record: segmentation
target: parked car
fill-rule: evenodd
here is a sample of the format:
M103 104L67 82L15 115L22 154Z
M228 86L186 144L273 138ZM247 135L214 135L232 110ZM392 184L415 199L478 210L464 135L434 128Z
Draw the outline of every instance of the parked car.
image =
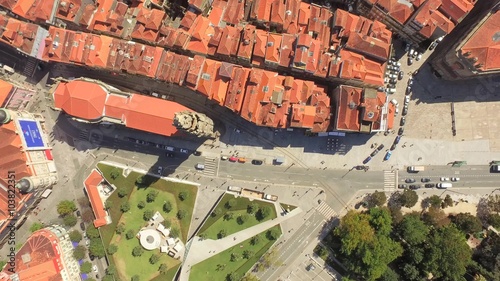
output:
M95 256L94 256L89 253L89 258L92 262L93 261L95 260Z
M84 231L85 231L85 226L84 222L81 222L80 225L81 230Z
M76 212L77 217L80 218L81 216L81 212L82 211L78 210Z
M408 96L405 96L405 98L404 102L406 105L409 104L410 100L410 96L406 95Z
M264 161L255 159L250 162L254 165L261 165L264 163L262 162Z
M426 183L424 182L429 182L432 180L429 178L421 178L421 182Z
M396 149L397 146L398 145L394 143L394 145L393 143L390 149L391 151Z
M241 163L246 163L246 158L242 157L240 157L239 159L238 157L238 162Z
M438 42L434 41L430 44L429 49L429 50L433 50L438 44Z
M411 93L411 87L409 84L406 89L405 95L410 95Z
M200 170L204 170L205 168L204 164L198 163L195 165L195 169Z
M404 128L402 127L400 127L398 131L398 135L402 135L404 132Z
M202 154L203 153L199 151L195 151L194 150L193 155L197 156L201 156Z
M398 105L398 103L396 99L392 99L390 102L396 106Z
M392 151L388 151L385 156L384 158L384 162L385 161L389 160L392 154Z
M425 184L425 187L428 188L434 188L435 186L435 184L431 183Z
M450 181L450 178L446 177L442 177L441 176L440 181L444 181L442 182L446 181Z
M163 169L163 168L164 167L160 166L158 168L158 174L160 174L161 176Z
M166 154L165 152L165 156L169 158L173 158L176 156L174 155L176 154L167 152Z
M394 144L398 144L401 138L401 135L399 135L397 136L396 137L394 141Z
M365 164L369 162L372 158L370 156L366 158L363 162L363 164Z
M396 84L397 82L397 80L395 79L390 79L389 82L391 84Z
M408 186L405 184L400 184L399 183L398 188L403 189L407 188Z
M413 59L410 57L408 57L407 62L407 63L410 67L413 63Z
M460 180L461 179L457 177L453 177L452 176L451 181L455 182Z
M408 107L406 106L404 106L402 113L403 116L406 116L408 113Z
M422 54L420 52L416 57L416 61L418 61L422 58Z
M403 71L399 71L398 76L398 80L402 80L404 76L404 72Z
M98 271L97 265L93 265L92 268L93 271L97 273Z
M377 148L377 150L381 151L384 147L383 143L382 145L381 143Z
M225 160L223 161L228 160L228 157L226 156L221 156L221 160Z
M377 150L375 150L369 155L372 157L373 157L380 151L376 149Z
M89 239L85 239L85 245L88 247L90 244L90 240Z
M180 152L185 154L189 154L189 151L186 149L182 149L181 147Z
M234 156L231 156L229 159L230 162L237 162L238 160L238 158Z
M413 190L419 189L422 187L419 185L410 185L409 188Z
M405 117L401 117L400 124L400 126L404 126L406 121L406 118Z
M408 81L407 85L410 86L414 85L413 84L413 78L410 78Z
M413 178L408 178L404 180L406 181L404 182L409 183L413 183L417 181Z

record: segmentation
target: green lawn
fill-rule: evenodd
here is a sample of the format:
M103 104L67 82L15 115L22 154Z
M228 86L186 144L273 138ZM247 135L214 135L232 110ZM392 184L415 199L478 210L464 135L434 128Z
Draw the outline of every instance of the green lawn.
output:
M190 280L196 281L200 280L209 281L219 281L226 280L226 276L235 271L239 276L243 276L259 259L272 245L276 241L270 241L266 236L267 230L257 235L260 236L259 242L255 246L250 244L251 239L246 240L216 255L193 266L190 273ZM252 251L255 254L248 259L243 258L243 252L246 250ZM231 262L231 253L234 253L240 257L237 261ZM281 235L281 230L279 225L273 227L280 231Z
M207 239L217 239L217 235L221 229L225 229L228 236L229 235L253 226L270 219L276 218L277 216L274 204L268 202L257 200L250 201L248 198L242 197L236 197L231 194L225 194L218 204L215 209L220 209L221 213L215 216L211 215L208 218L200 229L198 235L205 234ZM248 205L255 202L259 208L268 206L271 210L271 214L263 220L258 221L255 214L248 214L247 209ZM247 213L249 218L245 223L241 224L238 223L238 217ZM227 202L232 199L236 199L236 203L234 206L228 209L226 206ZM224 219L224 213L232 213L233 218L229 220Z
M180 265L180 261L174 259L164 254L160 254L159 250L151 251L145 251L141 257L132 257L132 249L139 245L139 241L135 238L128 240L125 237L125 233L129 230L137 232L145 225L146 221L144 221L143 216L145 210L159 211L165 219L171 221L171 228L176 228L180 230L180 239L185 243L187 236L191 219L197 192L197 188L194 186L155 179L149 187L145 188L138 188L134 185L136 180L141 174L133 172L125 179L121 174L122 170L118 169L120 174L116 179L112 179L110 175L112 170L117 168L99 163L98 167L108 181L116 186L117 188L124 187L128 190L129 194L121 199L115 191L107 200L111 201L112 207L109 211L112 218L113 223L99 228L106 248L111 243L118 245L118 252L113 255L113 259L122 280L129 280L133 275L138 274L146 280L151 280L157 278L164 280L173 280L167 276L173 277L175 273ZM155 201L148 204L145 196L152 190L160 191ZM158 268L163 263L167 264L169 269L166 276L158 276ZM160 261L154 265L149 264L149 258L153 253L161 255ZM181 220L176 219L176 214L179 209L187 210L188 215ZM122 214L120 210L120 205L128 201L131 208L128 212ZM116 234L115 230L118 223L125 225L125 232L121 235ZM170 200L172 207L171 212L167 213L163 211L163 203ZM185 191L189 194L183 202L178 197L179 191ZM146 202L144 209L139 209L137 206L139 201ZM137 266L130 266L132 264Z

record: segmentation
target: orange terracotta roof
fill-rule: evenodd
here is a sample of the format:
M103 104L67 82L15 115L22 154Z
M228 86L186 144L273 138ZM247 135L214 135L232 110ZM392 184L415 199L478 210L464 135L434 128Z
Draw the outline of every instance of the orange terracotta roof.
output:
M313 3L310 7L310 16L307 28L307 32L312 32L316 34L318 34L320 31L320 18L321 8L318 6L314 4Z
M301 1L299 0L288 0L290 1L285 1L285 19L283 25L284 30L289 34L295 34L298 32L297 19L299 11L299 9Z
M0 6L4 7L5 8L10 11L10 9L11 11L16 4L17 4L18 0L0 0Z
M52 20L52 13L54 6L54 1L34 0L19 0L16 5L12 8L12 12L24 18L34 21L51 22Z
M254 19L261 22L269 22L270 19L271 7L273 0L254 0L250 14L250 18Z
M161 57L159 65L156 75L157 79L171 83L174 83L179 85L183 85L186 78L187 73L190 67L191 61L189 57L183 55L179 55L168 51L163 51L162 59Z
M214 1L214 3L219 3L219 5L213 5L209 15L208 14L208 18L212 25L217 26L221 26L220 23L222 19L222 15L224 14L224 10L226 3L227 2L223 1L219 0L220 1Z
M184 50L187 48L189 41L190 43L191 34L183 30L178 30L178 32L176 40L173 46Z
M349 86L342 85L335 89L334 95L337 95L338 102L337 103L337 116L336 129L340 130L351 131L359 131L361 127L360 126L360 115L358 106L360 105L362 94L362 89Z
M470 62L473 61L477 69L481 71L488 71L500 69L500 43L498 39L498 35L500 18L500 12L496 12L490 16L484 22L465 43L460 51L462 56Z
M103 114L106 97L106 91L98 84L77 80L66 83L60 83L53 94L54 103L54 107L62 110L66 113L75 117L87 120L97 120L101 118Z
M330 68L330 63L333 58L331 53L322 53L319 57L319 61L317 65L317 67L314 73L315 76L323 77L326 78L328 74L329 66Z
M230 0L227 2L227 6L224 12L224 14L222 20L225 22L236 26L240 24L240 22L244 21L244 14L245 0Z
M228 56L236 56L239 42L240 40L240 32L241 30L235 27L229 26L227 26L222 29L222 34L221 39L217 48L217 52L215 52L219 55Z
M256 27L252 25L249 24L244 27L239 45L238 52L237 54L238 58L245 60L250 61L250 60L252 56L255 39L256 37L255 38Z
M35 41L39 27L34 24L22 22L14 18L4 18L9 20L1 26L4 26L3 31L1 35L0 40L16 48L29 55L37 55L33 53L33 49Z
M321 54L321 49L320 51L321 43L319 40L313 40L312 39L311 46L308 51L306 63L305 67L305 71L312 73L315 73L317 70Z
M221 40L223 32L222 33L222 28L216 26L214 29L213 35L211 37L209 41L208 48L208 54L213 55L215 55L216 52Z
M162 25L159 32L159 37L156 43L160 46L168 47L172 48L177 38L178 33L178 29L173 28L173 27Z
M192 90L196 90L198 85L203 68L204 67L206 58L202 56L196 55L195 55L192 60L186 78L186 86Z
M56 15L57 18L72 22L75 21L77 14L81 7L82 1L80 0L70 0L67 2L63 2L59 3L57 10Z
M387 61L390 54L390 43L386 43L379 39L371 37L357 33L351 33L346 43L346 49L355 51L366 56L373 58L380 61Z
M297 68L304 69L306 65L309 54L309 51L313 40L311 35L309 34L300 34L298 37L297 42L293 64L293 66Z
M299 104L293 104L292 107L292 113L290 125L291 127L302 128L307 128L312 129L314 125L314 117L316 113L316 107L314 106Z
M89 26L89 30L97 29L98 30L105 31L108 29L101 26L106 25L108 18L108 16L112 10L111 8L114 2L114 0L97 0L97 4L98 8L95 12L91 22Z
M301 27L305 29L308 26L310 17L311 15L311 5L307 3L301 1L298 16L298 23L299 27Z
M280 54L280 59L279 64L284 67L291 67L292 61L293 63L294 55L295 43L297 39L296 36L289 34L282 34L282 38Z
M395 110L395 105L391 103L388 104L387 122L387 129L389 130L393 128L394 128Z
M190 31L191 27L193 27L198 17L201 17L201 15L199 16L193 12L188 10L184 15L184 16L180 22L180 28L186 31Z
M390 15L397 21L402 24L404 24L411 15L412 14L414 10L412 5L409 6L405 4L401 3L397 0L379 0L376 2L377 6L381 7L384 11Z
M221 105L225 104L226 95L229 85L230 80L232 75L232 71L234 66L233 64L223 62L223 63L216 65L215 73L216 73L212 83L211 92L212 100L217 101Z
M258 69L253 68L249 75L249 81L248 81L245 95L241 109L240 114L242 118L251 122L255 123L256 117L255 112L257 108L259 102L262 101L264 95L263 92L258 89L263 75L264 70Z
M278 26L282 26L285 21L285 3L283 3L287 1L277 0L273 0L271 3L271 8L270 19L269 21L273 24Z
M212 35L214 34L214 30L212 26L210 26L210 22L207 18L200 15L198 20L195 23L192 28L192 34L190 42L188 43L187 50L195 53L207 55L208 51L208 44L210 40Z
M283 128L287 127L287 122L290 105L286 101L279 106L273 103L259 103L257 108L255 112L258 117L256 119L256 125L261 126L265 126L275 128Z
M93 211L96 218L94 221L94 226L97 228L103 226L107 224L107 219L106 221L107 214L104 208L104 204L100 196L98 188L99 185L104 179L100 173L94 168L84 182L86 192L89 198L91 205Z
M0 79L0 108L2 108L5 104L7 100L8 97L14 88L15 87L11 84L5 81Z
M442 0L427 0L417 12L418 13L415 17L413 21L424 27L420 30L420 34L428 38L432 38L437 29L441 29L440 30L437 37L448 34L455 26L453 22L452 22L440 12L437 10L440 5Z
M212 87L214 80L216 77L218 68L219 68L221 63L210 59L206 59L204 63L200 77L198 82L197 91L198 92L205 96L206 96L210 99L212 99Z
M469 0L442 0L442 4L439 9L443 12L442 13L450 17L456 23L460 22L472 9L474 5L473 1Z
M192 7L197 9L197 10L201 11L202 5L206 0L188 0L188 4Z
M269 33L268 35L265 54L265 62L267 63L278 64L280 61L280 53L282 36L279 34L273 33Z
M262 65L264 62L266 51L268 36L268 32L258 29L257 28L255 35L256 35L252 58L252 64L257 65Z
M64 49L64 44L67 30L62 29L51 26L49 29L49 35L45 39L44 54L43 52L42 58L46 61L61 61L63 49Z
M250 71L250 69L239 66L234 66L232 76L229 83L225 101L224 106L230 109L235 112L240 112L245 95L246 85Z
M113 38L106 36L92 35L91 45L88 46L89 52L88 58L85 63L88 66L100 68L106 68Z

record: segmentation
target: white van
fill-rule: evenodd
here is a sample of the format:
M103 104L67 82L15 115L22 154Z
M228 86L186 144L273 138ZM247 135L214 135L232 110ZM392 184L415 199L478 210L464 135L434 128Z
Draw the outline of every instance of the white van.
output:
M452 183L442 182L444 183L437 183L437 188L443 189L450 188L452 187Z
M166 146L165 145L165 149L168 151L172 151L172 152L176 149L174 147Z
M204 164L199 163L195 165L195 168L198 170L204 170L205 168Z
M390 101L393 105L398 106L398 103L396 99L393 99Z

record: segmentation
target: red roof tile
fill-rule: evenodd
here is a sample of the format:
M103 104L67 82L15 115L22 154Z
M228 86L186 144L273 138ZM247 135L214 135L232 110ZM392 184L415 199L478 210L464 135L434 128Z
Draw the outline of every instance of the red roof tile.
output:
M412 5L408 5L401 3L397 0L378 0L376 4L380 7L387 13L392 16L395 20L402 24L404 24L411 15L412 14L414 10Z
M285 21L284 19L283 27L286 33L292 34L296 34L298 32L297 19L299 11L301 1L299 0L287 0L289 1L285 1Z
M321 42L318 40L312 40L311 45L311 46L308 51L305 68L305 71L312 73L315 73L317 70L321 54L321 49L320 51L321 46Z
M229 26L227 26L222 29L222 35L221 39L217 48L217 52L215 52L219 55L228 56L236 56L239 42L240 38L240 32L241 30L235 27Z
M256 31L256 35L252 58L252 64L257 65L262 65L264 62L265 57L266 53L268 36L268 32L259 29L257 30Z
M304 33L306 30L307 26L308 26L311 13L311 5L307 3L301 1L298 16L298 23L299 29L303 29Z
M205 62L205 57L197 55L195 55L191 62L186 78L186 85L191 89L196 91L199 81Z
M91 22L89 26L89 30L93 30L96 29L102 31L108 30L105 26L107 25L108 16L112 10L112 6L114 2L114 0L97 0L97 4L98 8L95 12Z
M193 12L188 10L184 15L180 23L180 28L186 31L190 31L191 27L192 28L196 21L198 17L198 15Z
M238 58L250 61L253 51L254 43L256 39L256 33L255 35L256 27L254 26L249 24L244 27L239 45L238 52L237 54Z
M213 35L209 41L208 48L208 54L213 55L215 55L216 52L221 40L223 32L222 33L222 28L216 26L215 28L214 26L214 31Z
M212 99L212 93L213 95L212 88L213 84L216 77L218 68L220 68L220 62L209 59L206 59L204 63L200 77L198 82L197 91L198 92L205 96L206 96L210 99Z
M442 4L439 9L443 12L442 13L450 17L456 23L460 22L472 9L474 5L471 0L442 0Z
M187 73L190 67L191 61L189 57L181 55L176 54L169 51L163 51L163 52L156 75L157 79L171 83L174 83L179 85L183 85L186 78Z
M291 67L292 61L293 63L294 55L295 43L297 39L296 36L289 34L282 34L282 39L280 53L280 60L279 64L284 67Z
M346 43L346 49L355 51L366 56L371 57L380 61L387 61L390 54L390 43L386 43L376 38L371 37L357 33L351 33Z
M100 173L96 170L94 168L86 179L84 183L86 192L89 198L91 205L93 211L96 218L94 221L94 226L97 228L103 226L107 224L107 213L104 207L104 204L100 196L98 188L99 185L104 179Z
M292 107L292 112L290 125L291 127L302 128L307 128L312 129L314 124L314 117L316 113L316 107L314 106L305 105L301 104L293 104Z
M500 12L496 12L490 16L486 20L473 34L465 43L465 44L460 51L462 56L473 62L477 69L481 71L500 70L500 45L498 40L498 36L500 17Z
M212 8L209 15L208 14L208 18L212 24L212 25L217 26L221 26L220 23L222 19L223 14L227 4L227 2L220 0L215 0L212 4Z
M4 21L2 23L3 29L1 35L0 40L16 48L29 55L37 55L32 53L33 51L34 43L39 29L37 25L29 23L22 22L14 18L4 18Z
M266 47L265 60L266 63L277 64L280 62L280 56L281 44L282 36L279 34L273 33L269 33L268 35Z
M302 69L305 69L309 55L310 48L313 40L311 35L309 34L300 34L298 37L297 42L293 64L294 67Z
M4 7L5 8L10 11L10 9L11 11L16 4L17 4L18 0L0 0L0 6Z
M250 18L256 20L260 22L269 22L270 19L271 7L273 0L254 0L250 14Z
M107 66L108 56L110 52L113 39L111 37L105 36L92 35L91 45L88 46L89 50L89 54L87 59L84 63L88 66L100 68L104 68Z
M338 100L337 105L337 118L336 129L340 130L351 131L359 131L361 127L360 126L360 115L358 106L360 105L361 101L362 93L362 89L343 85L334 90L334 95L337 95Z
M317 65L317 67L314 73L315 76L323 77L325 78L327 77L330 64L330 63L333 58L331 53L322 53L319 57L319 61Z
M54 102L54 107L62 110L66 113L77 118L88 120L97 120L101 118L103 114L106 97L106 90L98 84L77 80L66 83L60 83L53 94Z
M226 95L231 77L232 73L233 65L228 63L223 63L221 64L217 64L215 71L215 76L213 80L211 91L212 100L217 101L221 105L225 105Z
M175 28L163 25L161 26L159 33L159 37L156 43L160 46L168 47L172 48L174 44L177 39L178 33L178 29L173 29Z
M230 80L224 106L236 112L240 112L244 98L245 94L246 84L250 71L250 69L239 66L234 66L232 76Z
M274 25L279 26L281 27L285 21L285 3L283 3L287 1L279 0L273 0L271 4L270 22Z
M453 22L452 22L440 12L437 10L440 5L442 0L429 0L423 4L421 8L417 11L417 15L415 16L414 21L424 27L420 30L420 34L428 38L432 38L437 37L448 34L455 26ZM433 35L437 32L436 36Z
M312 32L316 34L318 34L320 31L320 18L321 8L318 6L314 4L313 3L310 7L310 16L308 25L307 30L307 32Z
M24 18L37 22L37 21L44 22L52 22L52 13L54 6L55 1L35 0L19 0L16 5L12 8L12 12Z
M229 0L222 19L225 22L236 26L240 24L244 19L244 14L245 0Z

